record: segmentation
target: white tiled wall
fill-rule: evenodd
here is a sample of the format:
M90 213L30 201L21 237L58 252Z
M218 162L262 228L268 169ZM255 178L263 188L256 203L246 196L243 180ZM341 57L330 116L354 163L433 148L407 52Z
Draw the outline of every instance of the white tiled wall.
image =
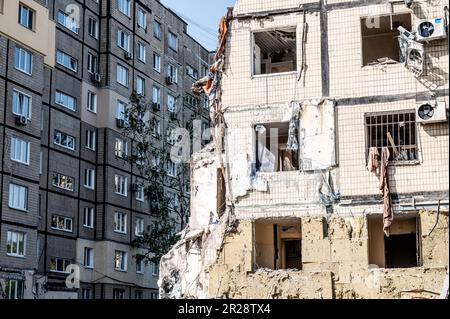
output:
M223 79L223 105L229 132L227 139L230 158L243 153L253 158L253 124L289 120L289 101L313 98L321 98L322 88L320 15L316 12L306 14L306 20L309 26L306 47L306 63L308 67L304 81L297 82L297 73L252 77L252 48L251 33L258 30L277 27L297 26L298 70L301 62L301 46L303 14L277 15L268 19L252 20L232 20L231 35L227 44L225 72ZM376 67L362 67L360 18L369 14L389 14L391 5L385 4L328 11L328 33L330 77L330 96L335 99L406 94L413 96L419 93L427 93L428 89L400 64L389 65L383 70ZM338 166L333 172L338 189L342 196L372 195L379 194L377 177L366 170L366 155L364 113L412 109L416 108L416 99L411 98L397 102L347 106L337 105L337 130ZM390 170L392 191L398 193L409 193L448 190L449 133L447 123L418 126L418 140L420 152L420 162L415 165L394 166ZM239 199L238 205L262 211L268 208L271 214L276 211L276 206L286 207L290 204L306 205L317 202L317 173L284 172L263 175L269 183L268 193L251 191L248 195ZM448 51L446 40L424 44L429 60L442 80L433 89L448 91ZM301 1L272 1L238 0L234 13L242 14L267 10L297 7ZM414 8L413 23L419 17L437 17L443 15L443 2L433 8L426 2L417 2ZM408 10L403 3L394 6L394 12L404 12ZM339 0L327 0L328 4L350 2ZM444 97L445 103L449 106L448 97Z

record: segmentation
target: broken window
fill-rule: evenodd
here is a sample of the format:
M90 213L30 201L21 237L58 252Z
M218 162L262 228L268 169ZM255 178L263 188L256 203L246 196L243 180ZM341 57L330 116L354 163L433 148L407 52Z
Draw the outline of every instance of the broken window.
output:
M369 263L377 265L383 268L404 268L420 266L421 262L420 243L420 223L417 216L411 217L397 217L395 221L391 226L390 236L388 238L383 231L383 223L381 215L369 218Z
M278 73L296 71L297 67L296 31L294 27L290 29L280 29L262 32L258 32L254 33L253 64L253 75Z
M300 220L285 221L273 222L267 221L255 222L255 262L256 268L266 268L275 270L280 269L295 269L302 270L301 245L301 225Z
M390 63L403 62L404 59L401 52L398 38L399 34L398 27L402 27L409 31L411 30L411 13L406 13L402 14L398 14L378 16L361 17L362 52L363 66L381 63Z
M366 114L365 118L366 122L367 156L368 156L371 148L377 148L379 154L381 154L381 148L385 147L389 148L390 154L389 161L398 161L396 162L418 160L418 155L416 129L415 111L399 111L401 112L377 113Z
M257 171L262 172L289 171L299 170L299 160L298 151L292 151L288 149L289 126L289 122L281 123L260 124L255 126L256 138L256 167ZM299 132L294 132L297 137Z

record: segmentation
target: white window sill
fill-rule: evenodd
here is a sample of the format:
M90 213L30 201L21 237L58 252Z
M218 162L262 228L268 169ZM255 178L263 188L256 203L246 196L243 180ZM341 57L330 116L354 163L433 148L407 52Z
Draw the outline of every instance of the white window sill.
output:
M19 211L26 213L30 213L29 212L27 209L16 207L8 206L9 208L14 210Z
M64 232L68 233L72 233L74 231L72 230L66 230L57 228L51 227L52 230Z
M17 67L15 67L16 70L29 76L32 76L32 73L30 73Z
M83 225L84 228L93 229L93 226L91 226Z
M22 165L29 166L29 162L23 162L18 160L12 159L10 160L16 163L18 163Z
M89 190L93 190L91 191L95 190L95 187L89 187L91 186L84 185L84 189L85 188Z
M124 194L115 192L114 194L121 196L126 198L127 196L127 194Z
M17 258L25 259L27 257L24 255L20 255L7 253L7 256Z
M128 271L125 269L126 270L115 268L115 271L122 272L122 273L126 273Z
M290 71L288 72L273 73L265 74L260 74L254 75L254 74L250 77L253 79L261 78L272 77L282 76L293 75L297 75L298 73L298 71Z
M93 270L94 268L94 266L84 266L85 269L89 270Z
M127 233L128 232L117 231L119 230L114 230L114 232L119 234L126 235Z

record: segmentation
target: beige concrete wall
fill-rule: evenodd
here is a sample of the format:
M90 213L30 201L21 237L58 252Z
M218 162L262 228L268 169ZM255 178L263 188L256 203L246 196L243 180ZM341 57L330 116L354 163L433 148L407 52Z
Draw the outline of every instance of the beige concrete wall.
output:
M3 12L0 12L0 33L22 44L32 50L44 56L44 63L53 68L55 61L55 23L49 19L49 12L47 8L32 0L5 0L3 6ZM34 30L30 30L22 26L18 23L18 14L19 2L22 3L35 11Z
M370 240L379 241L384 238L371 238L366 216L351 218L331 217L328 222L328 236L324 237L323 224L326 220L322 218L302 218L302 249L303 271L256 269L255 265L248 265L251 260L253 241L261 248L262 238L255 236L252 221L241 221L236 232L227 235L219 259L209 270L209 297L246 298L413 298L438 298L448 265L448 212L441 213L439 224L431 235L427 236L436 219L436 212L424 211L420 215L422 237L421 246L424 256L424 265L419 267L390 269L369 265ZM412 223L405 223L403 229L394 230L401 233L412 231ZM273 225L258 223L258 227L268 227ZM381 222L373 227L382 227ZM438 241L443 241L438 246Z

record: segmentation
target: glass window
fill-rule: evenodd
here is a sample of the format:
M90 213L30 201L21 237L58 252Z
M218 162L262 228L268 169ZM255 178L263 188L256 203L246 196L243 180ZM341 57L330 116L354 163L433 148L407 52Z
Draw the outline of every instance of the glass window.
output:
M117 0L117 2L118 10L124 14L128 16L130 16L131 6L130 0Z
M18 19L19 24L31 30L33 29L34 17L34 11L22 4L20 4L19 7L19 21Z
M11 138L11 160L24 164L29 165L29 163L30 143L20 138L13 136Z
M94 250L93 248L85 247L84 250L84 267L87 268L93 268L94 266Z
M154 20L153 23L153 33L154 37L160 40L161 40L161 33L162 26L161 28L161 23L156 20Z
M83 222L83 226L87 228L93 228L94 222L94 212L95 212L93 207L85 207L84 210Z
M123 31L122 30L118 30L118 32L117 45L124 50L128 52L129 52L130 48L129 46L130 42L130 36Z
M55 94L55 103L73 111L76 111L77 102L75 98L69 95L59 91L56 91Z
M71 218L61 216L53 215L52 217L51 224L51 228L57 230L69 232L72 232L73 219Z
M59 50L58 49L56 56L56 62L61 65L70 70L74 72L77 72L78 61L76 59L69 55Z
M115 268L116 270L125 271L127 270L127 253L122 251L117 251L116 249L115 254Z
M97 94L90 91L88 91L88 100L87 107L88 111L95 113L96 113L97 109Z
M7 234L7 254L11 256L22 257L26 256L25 255L25 245L26 237L25 233L21 232L13 231L8 231Z
M27 187L11 183L10 182L9 189L9 207L15 209L26 211L28 208L27 204L28 200L28 189Z
M126 197L127 195L127 177L126 177L119 175L116 174L115 177L115 193Z
M140 43L138 43L138 58L141 62L145 63L146 61L146 46L144 44Z
M54 144L65 148L73 151L74 149L75 151L75 138L71 136L61 132L57 130L55 130L54 133Z
M59 188L70 191L73 191L74 183L73 178L72 178L68 176L57 173L53 173L52 180L52 185Z
M13 91L12 110L13 114L27 117L30 121L31 117L31 107L32 101L31 97L21 92L15 90Z
M126 87L128 87L129 83L129 70L121 65L117 65L117 82Z
M58 23L74 33L78 34L79 30L79 26L78 22L75 17L73 17L64 12L60 10L58 12L57 19Z
M29 75L33 74L32 73L33 61L33 55L28 51L22 48L16 46L15 51L15 68Z
M173 33L169 31L168 36L168 44L169 48L175 51L179 50L178 49L178 37Z
M153 53L153 69L160 73L161 71L161 56L159 54L155 53Z
M139 28L146 29L147 25L147 19L146 21L147 16L145 12L142 9L138 9L137 14L137 24Z

